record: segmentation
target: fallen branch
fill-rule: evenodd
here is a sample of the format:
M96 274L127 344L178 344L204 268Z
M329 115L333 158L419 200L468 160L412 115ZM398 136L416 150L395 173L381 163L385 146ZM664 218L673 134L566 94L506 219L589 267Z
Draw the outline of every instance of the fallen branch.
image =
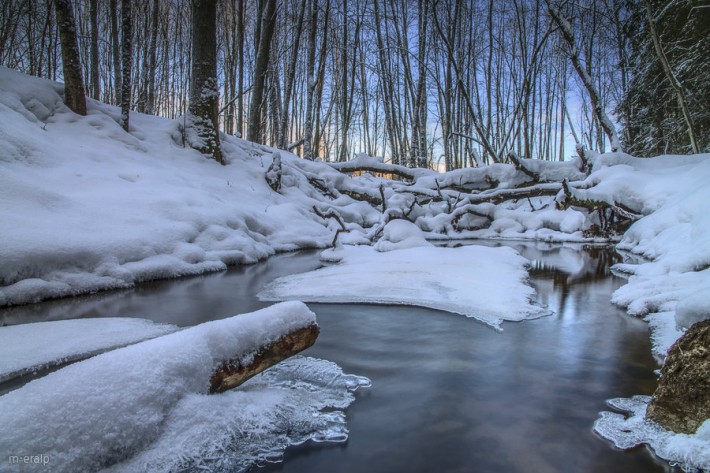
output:
M325 196L333 199L337 198L337 196L332 189L328 187L328 186L319 179L312 177L307 176L308 182L315 188Z
M368 172L388 174L393 174L413 182L420 176L430 175L434 172L427 169L415 168L410 168L398 165L384 163L380 162L373 158L367 158L359 157L347 162L329 163L331 167L341 172L347 173L360 172Z
M492 203L497 204L509 200L516 200L534 197L551 196L556 196L562 187L560 183L545 183L523 188L516 188L500 189L489 192L485 192L475 195L467 196L466 202L471 204L488 203Z
M354 199L354 200L363 201L367 202L376 207L382 205L383 201L379 197L368 194L355 191L352 190L340 189L340 192Z
M324 219L333 218L341 227L337 229L331 244L331 248L335 248L340 233L345 232L349 232L341 216L335 209L331 208L325 212L321 212L314 204L313 208L314 212L320 217Z
M479 211L474 204L469 204L458 208L453 212L451 214L452 217L451 222L452 226L456 227L457 230L461 230L458 227L458 223L465 215L470 214L479 217L484 218L488 221L489 225L493 222L494 218L486 213Z
M520 159L515 152L511 151L508 155L509 159L513 164L516 169L517 170L522 172L531 178L536 182L540 182L540 177L538 173L532 171L526 168Z

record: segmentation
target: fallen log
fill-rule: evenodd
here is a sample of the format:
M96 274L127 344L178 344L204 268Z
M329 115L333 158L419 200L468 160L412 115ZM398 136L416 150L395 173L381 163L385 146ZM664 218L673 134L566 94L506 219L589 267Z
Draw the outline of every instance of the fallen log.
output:
M318 337L319 331L319 325L315 324L291 331L277 340L260 348L246 363L236 359L226 360L215 370L210 379L210 393L218 393L237 387L249 379L289 357L298 353L313 345Z

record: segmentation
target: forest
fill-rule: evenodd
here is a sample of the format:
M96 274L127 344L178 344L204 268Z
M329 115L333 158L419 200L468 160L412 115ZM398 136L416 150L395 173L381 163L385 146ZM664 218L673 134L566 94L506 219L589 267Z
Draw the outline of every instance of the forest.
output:
M710 471L710 172L710 4L688 0L3 0L0 11L0 470L15 472L235 472L356 473L496 471L515 472L622 471L629 473Z
M407 166L447 170L508 161L511 152L520 157L560 161L575 155L576 146L600 152L620 148L636 156L708 151L709 98L710 8L692 0L599 0L576 2L552 0L515 0L511 2L444 0L340 0L221 0L217 1L159 0L75 0L69 1L7 0L0 11L0 63L23 73L60 81L67 74L62 59L62 24L72 31L76 45L76 76L89 97L134 111L172 118L185 117L195 93L191 72L196 74L196 40L208 37L206 77L213 77L217 102L207 112L220 131L292 151L304 158L344 162L361 152ZM57 15L65 8L72 19L68 24Z

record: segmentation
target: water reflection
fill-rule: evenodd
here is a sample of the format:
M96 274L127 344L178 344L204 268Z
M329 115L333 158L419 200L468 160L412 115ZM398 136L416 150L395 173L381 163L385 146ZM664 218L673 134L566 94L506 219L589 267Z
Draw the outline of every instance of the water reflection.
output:
M254 295L266 284L279 276L313 270L319 267L318 251L302 251L297 253L287 253L274 256L263 262L254 265L230 267L227 271L192 277L143 283L133 289L113 291L78 297L53 300L41 303L0 309L0 325L12 325L22 323L94 317L137 317L184 326L189 326L263 308L272 304L259 301Z

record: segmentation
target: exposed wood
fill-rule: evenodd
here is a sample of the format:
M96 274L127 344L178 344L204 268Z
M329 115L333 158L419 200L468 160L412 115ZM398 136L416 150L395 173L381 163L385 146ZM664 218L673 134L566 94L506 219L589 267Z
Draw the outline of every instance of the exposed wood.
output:
M314 204L313 208L314 212L320 217L324 219L330 218L334 218L339 225L341 227L337 229L330 246L335 249L337 242L340 233L345 233L349 232L341 216L335 209L331 208L325 212L321 212Z
M263 102L265 97L265 85L270 61L271 43L276 23L277 13L276 0L267 0L262 16L259 18L260 24L256 61L253 79L251 102L249 110L249 117L247 125L247 139L256 142L262 142L263 136L261 111Z
M318 337L319 331L318 325L314 324L307 327L295 330L273 342L262 347L250 357L250 361L244 365L240 360L227 360L221 363L210 378L210 393L219 393L239 386L249 379L283 360L300 352L313 345Z
M522 188L506 188L474 195L467 197L466 202L471 204L488 203L492 203L496 204L510 200L524 199L533 197L550 196L556 196L562 187L560 183L546 183Z

